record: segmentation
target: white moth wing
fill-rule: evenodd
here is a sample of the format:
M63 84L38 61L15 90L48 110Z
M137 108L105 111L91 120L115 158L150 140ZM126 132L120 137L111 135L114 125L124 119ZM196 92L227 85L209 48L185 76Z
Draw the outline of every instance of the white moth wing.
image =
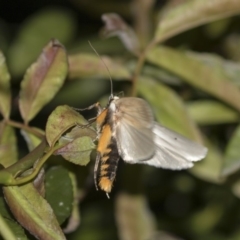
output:
M109 109L112 113L114 129L113 133L116 139L119 153L122 159L130 163L136 163L139 161L151 158L155 152L155 148L153 134L152 129L154 124L151 110L147 103L143 99L130 97L125 98L121 98L113 101L110 105Z
M185 159L181 156L179 156L173 153L169 152L164 149L165 150L160 149L162 150L157 149L155 154L151 159L144 161L138 163L142 163L157 167L168 169L177 170L185 169L190 168L193 166L193 162L189 161Z
M154 145L152 129L146 128L141 128L143 129L136 128L133 126L124 121L122 121L116 128L116 137L118 149L120 155L124 161L131 163L137 163L140 161L145 160L150 158L154 155L155 151L155 147Z
M184 169L189 168L193 166L193 162L198 161L202 159L206 156L207 152L207 148L188 139L177 133L155 123L153 129L154 137L154 141L156 148L155 155L151 158L141 163L143 163L163 168L172 169Z
M109 111L111 111L114 128L113 134L116 139L119 153L123 160L129 163L141 163L169 169L184 169L192 167L194 161L198 161L205 157L208 149L186 138L179 134L153 122L153 118L151 110L147 103L143 100L138 98L120 98L122 99L117 99L112 102L109 107Z

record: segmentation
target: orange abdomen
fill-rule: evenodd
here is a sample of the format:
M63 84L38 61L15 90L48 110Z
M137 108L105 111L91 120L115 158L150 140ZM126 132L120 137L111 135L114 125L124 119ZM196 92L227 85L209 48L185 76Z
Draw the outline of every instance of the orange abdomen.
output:
M111 192L113 182L116 176L116 174L118 163L120 157L118 153L117 145L116 141L112 136L111 128L109 124L107 124L103 126L103 127L101 135L99 139L98 147L97 148L98 154L100 154L100 163L97 174L98 174L98 184L101 189L107 193Z

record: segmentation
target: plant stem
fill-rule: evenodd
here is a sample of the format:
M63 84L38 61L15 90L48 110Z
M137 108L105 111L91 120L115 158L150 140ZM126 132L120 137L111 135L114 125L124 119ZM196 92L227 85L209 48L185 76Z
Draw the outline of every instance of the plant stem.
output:
M135 69L132 81L132 92L131 96L135 97L137 94L137 81L139 78L140 73L142 68L148 51L156 45L158 43L155 41L151 41L153 42L150 42L148 46L146 48L142 53L139 58Z
M15 121L8 119L10 120L6 120L6 123L11 126L21 129L23 129L33 134L38 137L42 138L45 134L44 135L44 131L41 130L33 127L29 127L31 126L18 122L15 122Z
M37 160L38 159L43 155L45 150L47 146L47 143L45 139L43 139L41 143L32 151L24 157L12 165L8 167L1 170L0 171L0 184L9 185L18 185L16 184L16 180L15 178L22 172L23 172L32 167Z
M54 152L55 151L60 147L58 146L56 147L50 148L48 152L41 158L39 160L35 166L34 165L32 173L27 176L18 178L15 180L13 185L18 185L23 184L30 181L34 178L36 177L43 165L47 160Z

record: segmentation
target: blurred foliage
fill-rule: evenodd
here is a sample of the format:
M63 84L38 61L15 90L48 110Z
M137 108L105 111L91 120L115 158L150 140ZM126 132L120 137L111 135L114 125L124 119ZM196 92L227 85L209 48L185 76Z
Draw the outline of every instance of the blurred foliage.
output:
M239 125L240 95L239 86L240 62L240 35L239 28L240 0L173 0L167 1L127 0L121 1L111 0L83 0L15 1L0 1L0 111L1 115L0 130L0 181L3 190L0 194L0 232L3 239L37 239L102 240L114 239L125 240L175 240L179 239L200 240L240 240L239 222L240 208L240 129ZM106 102L110 92L109 71L112 78L115 94L124 91L125 96L140 96L147 100L152 107L156 120L168 127L207 146L209 150L207 157L188 171L169 171L146 166L137 166L120 163L116 182L109 201L104 193L95 191L92 170L95 145L91 142L97 136L93 128L86 129L74 128L76 124L86 124L86 120L96 115L93 111L83 112L84 117L70 107L84 108L97 101ZM106 67L90 47L88 40L100 55Z

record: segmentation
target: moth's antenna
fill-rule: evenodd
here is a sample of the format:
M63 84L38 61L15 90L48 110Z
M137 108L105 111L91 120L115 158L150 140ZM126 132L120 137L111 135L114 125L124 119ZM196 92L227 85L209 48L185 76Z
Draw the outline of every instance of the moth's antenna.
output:
M104 65L106 68L109 76L111 87L111 93L110 98L113 98L113 83L110 72L107 66L102 58L95 49L92 45L90 41L88 41L90 46L96 54L101 60Z

